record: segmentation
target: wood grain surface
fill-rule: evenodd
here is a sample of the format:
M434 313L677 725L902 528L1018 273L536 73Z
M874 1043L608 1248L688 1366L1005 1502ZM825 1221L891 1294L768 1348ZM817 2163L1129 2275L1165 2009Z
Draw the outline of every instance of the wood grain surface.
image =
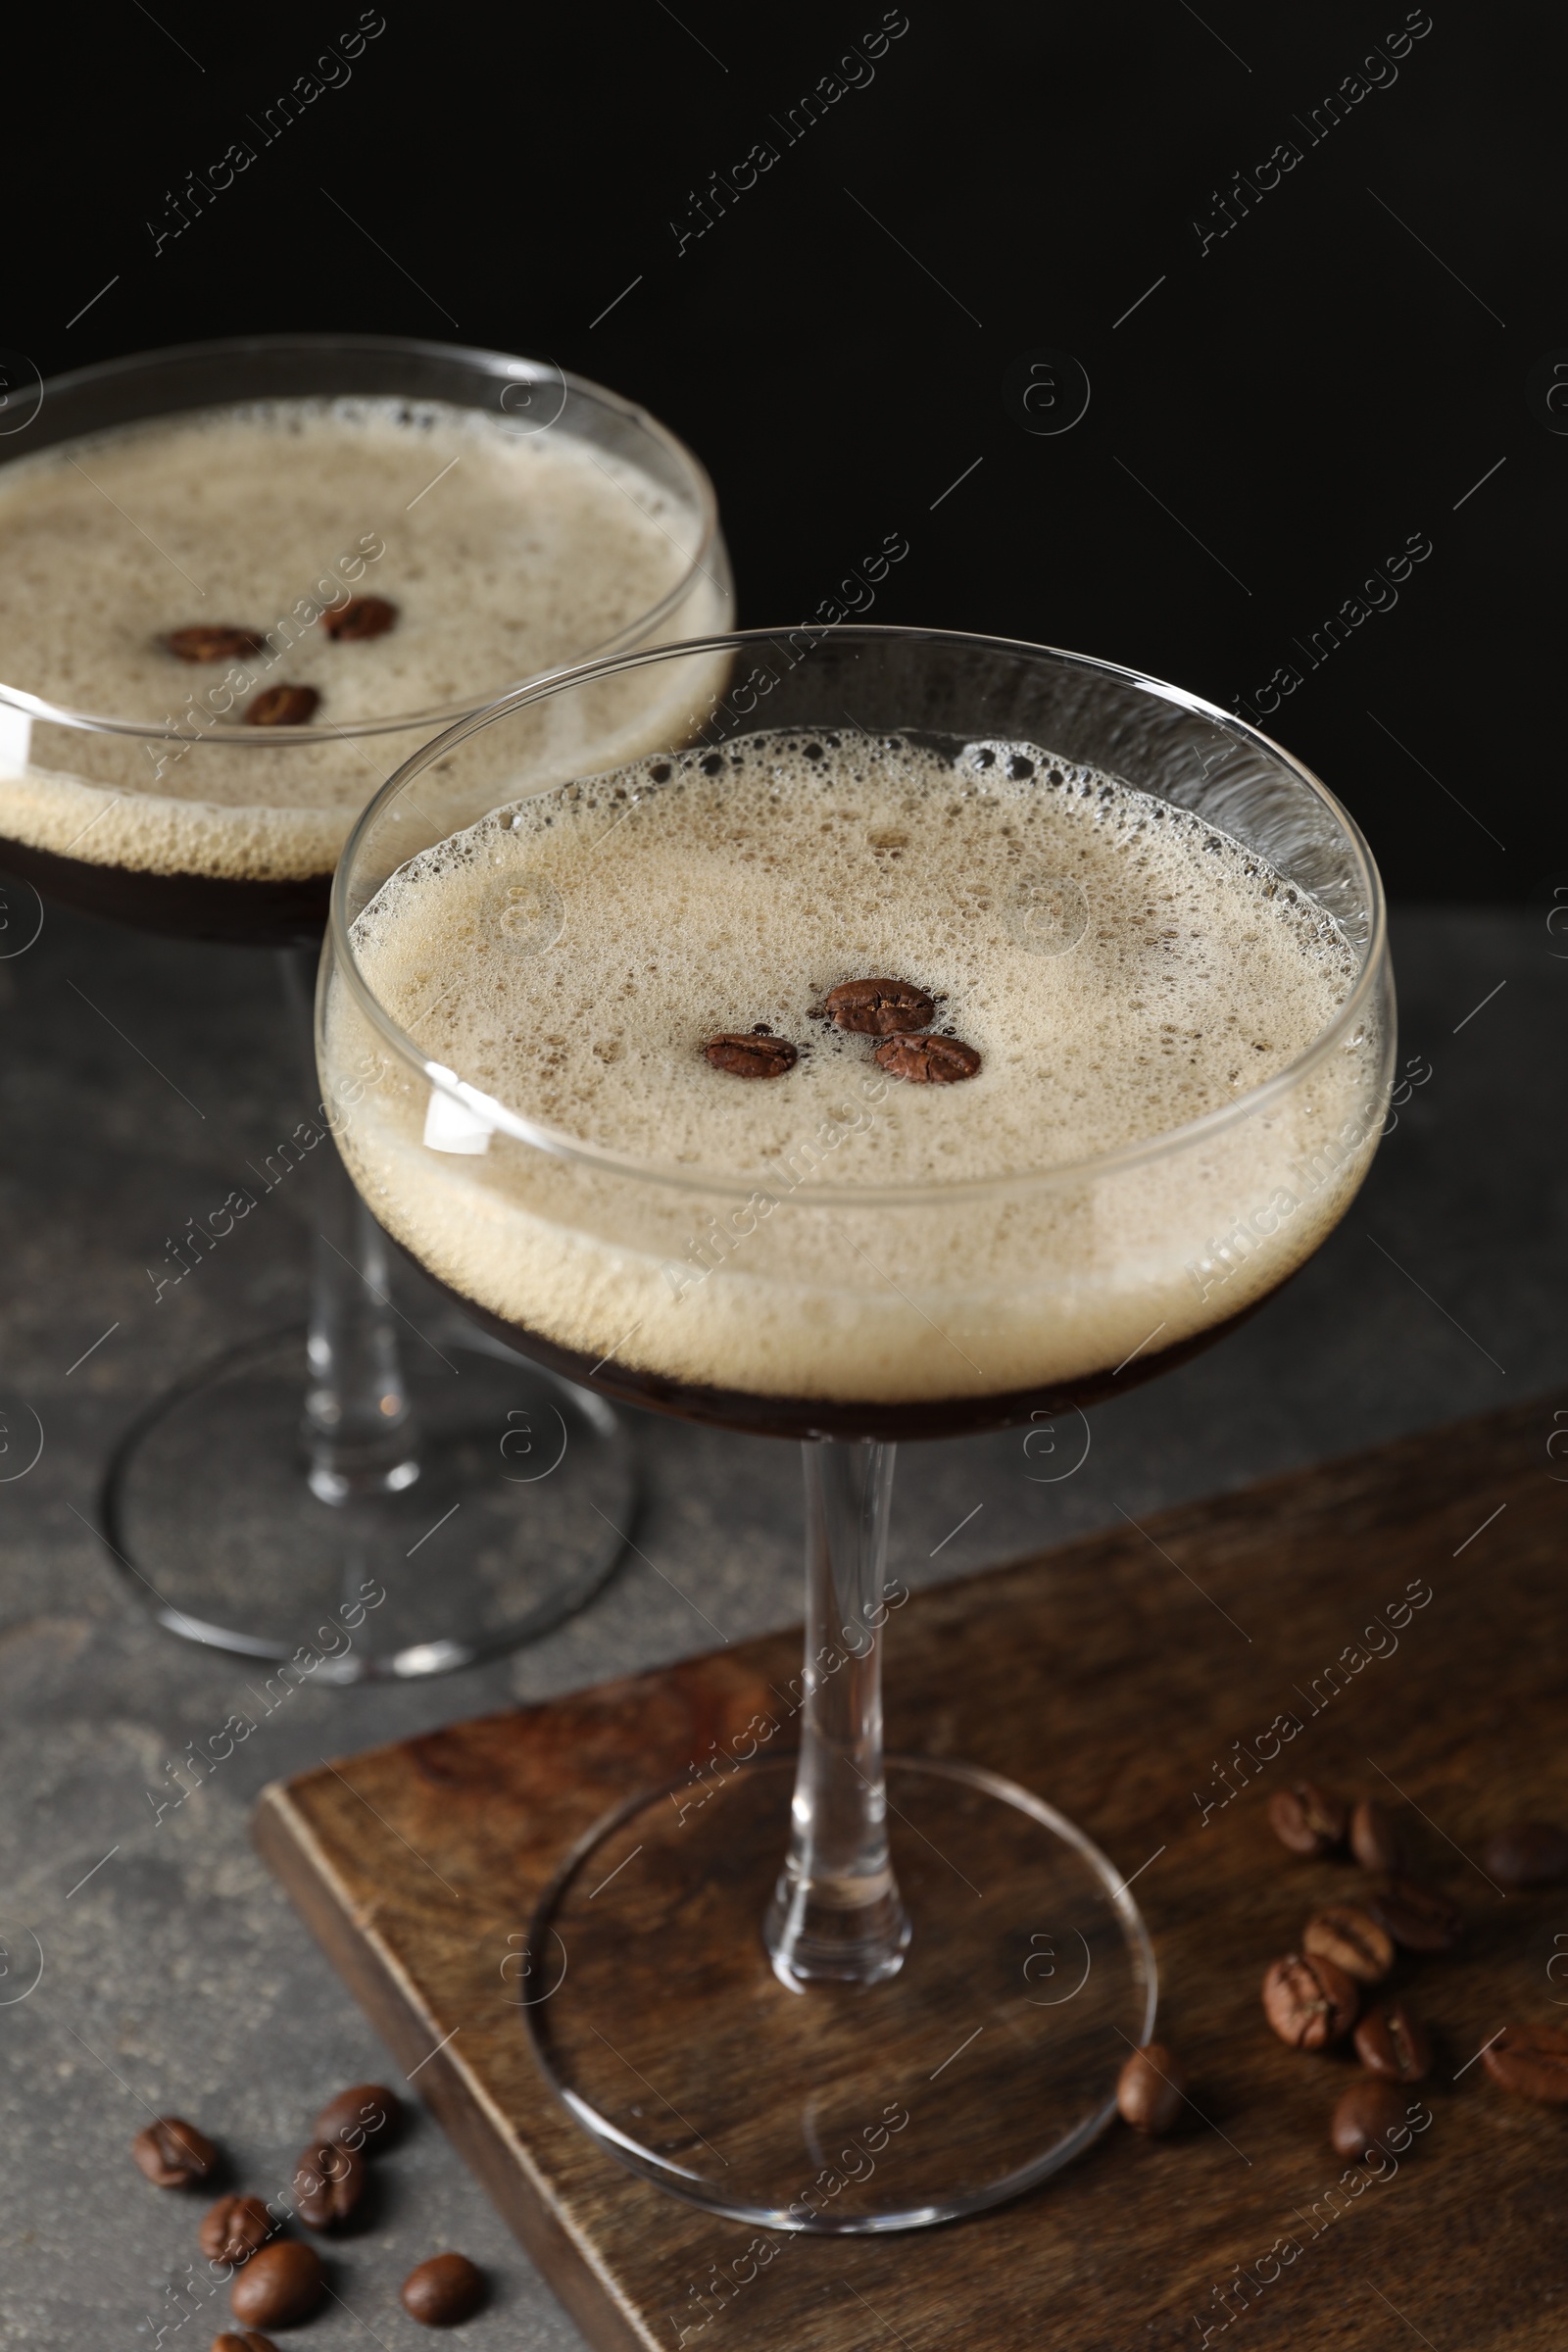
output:
M961 2344L986 2352L1216 2344L1530 2352L1568 2343L1568 2114L1508 2100L1474 2056L1505 2021L1568 2022L1561 1952L1568 1953L1568 1888L1503 1894L1478 1864L1488 1832L1519 1814L1568 1820L1568 1753L1561 1732L1568 1491L1546 1451L1553 1414L1540 1402L1130 1524L1018 1565L916 1595L898 1614L887 1662L890 1745L983 1764L1035 1789L1078 1821L1137 1883L1162 1973L1160 2033L1187 2061L1198 2114L1170 2140L1147 2143L1117 2125L1078 2163L1012 2205L969 2222L879 2239L767 2238L674 2200L603 2156L555 2102L535 2071L517 2006L519 1952L533 1902L567 1846L635 1787L674 1779L733 1737L797 1668L788 1635L368 1752L266 1790L255 1821L260 1847L415 2083L595 2347L809 2352ZM1401 1961L1394 1979L1434 2033L1427 2126L1387 2178L1345 2166L1328 2145L1328 2116L1354 2061L1292 2054L1265 2028L1257 1986L1315 1906L1367 1885L1352 1862L1292 1860L1267 1830L1267 1795L1298 1774L1389 1802L1423 1844L1422 1873L1463 1903L1468 1931L1454 1954Z

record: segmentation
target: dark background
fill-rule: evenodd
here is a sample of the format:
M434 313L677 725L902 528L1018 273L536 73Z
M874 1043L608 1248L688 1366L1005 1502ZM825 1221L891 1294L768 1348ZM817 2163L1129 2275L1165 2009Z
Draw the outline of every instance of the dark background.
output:
M1276 10L1219 0L1031 10L907 0L907 28L790 145L788 112L885 22L877 2L809 14L681 4L478 10L385 0L383 28L286 130L263 144L265 111L361 22L357 6L228 11L130 0L111 12L33 12L31 72L13 81L8 137L10 281L0 339L45 373L156 344L273 327L389 329L544 355L643 401L692 444L715 475L748 623L804 618L891 531L911 547L878 591L872 616L1037 638L1135 664L1262 718L1355 809L1396 895L1539 902L1568 873L1558 815L1558 556L1568 465L1568 418L1526 399L1531 368L1568 354L1568 280L1562 267L1560 97L1568 56L1560 9L1432 0L1429 28L1313 143L1313 111L1407 26L1402 1ZM1044 353L1072 355L1089 380L1089 409L1068 431L1028 431L1004 380ZM1310 668L1303 644L1414 533L1433 543L1391 606ZM1222 237L1215 196L1290 138L1302 159ZM695 197L765 139L779 160L699 235ZM257 160L179 232L172 198L241 139ZM1271 710L1267 682L1290 663L1303 682ZM1076 377L1057 359L1055 416L1069 414Z

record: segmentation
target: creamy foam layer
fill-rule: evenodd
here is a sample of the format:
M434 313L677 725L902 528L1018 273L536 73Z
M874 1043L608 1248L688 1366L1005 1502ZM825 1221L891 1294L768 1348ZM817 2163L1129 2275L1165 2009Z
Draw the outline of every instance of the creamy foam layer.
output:
M893 1399L1012 1391L1112 1364L1160 1325L1161 1348L1234 1311L1288 1273L1341 1212L1368 1160L1383 1041L1369 1024L1306 1078L1217 1134L1114 1170L1073 1164L1157 1139L1253 1094L1322 1035L1354 982L1356 957L1322 909L1198 817L1031 747L762 735L710 754L672 755L500 811L416 859L388 883L355 927L368 985L427 1056L518 1116L665 1173L653 1184L556 1159L502 1132L467 1155L427 1147L428 1091L387 1070L354 1107L343 1146L377 1213L431 1270L495 1313L580 1352L698 1384L770 1395ZM829 988L870 974L914 981L937 1001L935 1023L981 1053L980 1075L953 1087L906 1086L876 1069L870 1040L838 1032L819 1013ZM802 1049L788 1076L748 1083L708 1064L704 1040L762 1024ZM375 1048L338 982L328 1010L328 1075L350 1071ZM860 1203L868 1191L1011 1180L987 1196Z
M38 724L25 768L0 745L0 834L90 861L152 870L285 879L331 869L351 821L385 775L431 731L307 746L270 729L255 750L204 741L208 725L237 723L253 694L280 681L317 689L316 724L333 725L484 699L623 636L680 583L696 551L702 519L637 468L559 427L524 434L505 417L430 401L280 401L152 421L74 442L0 468L0 678L69 708L182 724L192 740L149 743ZM172 630L212 622L240 624L266 637L262 651L209 665L180 662L160 643ZM716 558L656 635L699 634L727 625L729 604ZM375 639L334 642L318 616L350 595L378 595L398 607L397 626Z

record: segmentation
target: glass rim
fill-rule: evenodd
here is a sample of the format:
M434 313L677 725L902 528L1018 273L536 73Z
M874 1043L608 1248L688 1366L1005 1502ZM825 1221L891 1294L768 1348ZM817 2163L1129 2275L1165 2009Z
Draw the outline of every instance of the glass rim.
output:
M386 353L461 362L505 382L555 382L629 419L671 456L693 489L701 526L697 546L679 578L659 602L614 635L575 658L572 667L633 649L689 594L697 574L706 573L720 531L716 491L699 458L674 432L641 405L557 364L460 343L393 334L284 332L216 338L123 355L51 376L40 384L40 410L49 398L158 366L252 353ZM428 727L447 727L565 668L558 666L453 703L337 726L322 724L289 727L285 734L241 724L178 725L75 710L0 679L0 703L40 721L93 733L277 751ZM173 409L126 422L146 423L199 413L196 409ZM21 449L14 459L0 459L0 472L32 453ZM78 438L124 428L110 424ZM342 397L291 393L278 398ZM404 396L440 400L438 393ZM219 401L213 407L242 405L236 401Z
M427 1056L383 1008L354 956L346 902L350 872L363 839L408 784L475 734L533 703L590 681L657 662L771 646L803 633L799 628L750 629L625 652L547 675L460 722L411 756L369 801L350 832L333 878L326 942L357 1004L403 1061L413 1064L431 1085L495 1129L553 1156L604 1172L678 1190L742 1197L770 1189L844 1207L913 1206L991 1197L1003 1193L1106 1175L1200 1145L1283 1098L1323 1061L1367 1009L1387 958L1387 906L1381 877L1361 828L1337 797L1301 760L1260 730L1194 693L1122 664L1026 640L902 624L838 623L819 628L818 639L921 642L1038 657L1115 679L1208 719L1241 742L1263 749L1297 778L1342 828L1361 871L1369 921L1361 967L1349 992L1314 1040L1273 1076L1193 1120L1106 1152L1040 1167L944 1182L858 1186L819 1182L814 1173L805 1187L764 1168L745 1175L638 1158L526 1118Z

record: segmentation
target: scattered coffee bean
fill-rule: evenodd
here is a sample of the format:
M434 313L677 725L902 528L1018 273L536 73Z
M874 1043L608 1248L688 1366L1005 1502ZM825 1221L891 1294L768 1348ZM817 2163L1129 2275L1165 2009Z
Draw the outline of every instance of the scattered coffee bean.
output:
M277 2348L271 2339L254 2330L247 2329L240 2331L225 2330L215 2337L210 2352L277 2352Z
M1397 1817L1391 1809L1375 1800L1363 1800L1355 1806L1350 1820L1349 1840L1354 1858L1365 1868L1376 1871L1398 1872L1406 1868L1410 1858L1407 1839Z
M1359 1984L1369 1985L1381 1983L1392 1971L1396 1955L1391 1937L1365 1911L1348 1904L1327 1907L1310 1919L1302 1935L1302 1949L1307 1955L1331 1961Z
M1348 1824L1348 1807L1314 1784L1302 1781L1276 1792L1269 1802L1268 1817L1276 1836L1293 1853L1318 1858L1344 1845Z
M204 2216L199 2232L200 2251L211 2261L241 2265L263 2246L280 2228L262 2199L254 2196L227 2195L220 2198Z
M971 1078L981 1069L982 1057L978 1052L957 1040L932 1034L932 1036L889 1036L874 1051L873 1059L885 1073L909 1082L923 1084L953 1084Z
M325 2230L337 2227L352 2215L360 2200L365 2182L364 2158L351 2148L334 2141L318 2141L306 2149L296 2168L293 2183L298 2217L311 2229Z
M785 1074L794 1067L799 1057L798 1049L788 1041L764 1032L748 1034L722 1033L707 1041L703 1050L710 1065L729 1074L748 1079L770 1079Z
M1354 1982L1331 1960L1294 1954L1273 1962L1263 1981L1262 1999L1268 2022L1280 2038L1293 2048L1316 2051L1342 2039L1356 2018L1357 1992Z
M1354 2044L1358 2058L1372 2075L1405 2082L1421 2082L1430 2070L1432 2057L1429 2035L1399 1999L1370 2009L1355 2028Z
M1448 1950L1456 1942L1464 1925L1462 1911L1444 1894L1405 1876L1392 1876L1384 1888L1367 1900L1367 1909L1396 1944L1410 1950L1427 1953Z
M1186 2104L1184 2094L1188 2079L1185 2070L1167 2047L1155 2041L1132 2053L1124 2063L1118 2079L1117 2103L1122 2119L1135 2129L1153 2137L1168 2132L1179 2120Z
M393 2143L405 2119L402 2103L394 2092L380 2084L361 2083L342 2091L321 2110L313 2129L314 2139L345 2146L367 2156L378 2155Z
M306 2318L316 2308L325 2290L325 2275L320 2259L311 2246L295 2240L277 2240L258 2251L235 2277L229 2293L232 2315L244 2324L289 2327Z
M170 632L163 640L166 650L177 658L190 662L208 662L250 655L261 650L266 641L260 633L231 624L200 624Z
M299 725L309 722L322 699L317 689L309 686L279 684L264 689L247 707L243 715L245 723L258 726Z
M922 1031L931 1020L935 1007L933 998L913 984L891 978L869 978L843 982L827 993L825 1010L839 1028L858 1034L884 1036Z
M376 637L390 630L399 618L398 607L386 600L376 597L350 598L344 605L326 611L321 616L321 624L332 639L340 641L359 641Z
M1524 1821L1507 1825L1492 1835L1483 1846L1482 1863L1487 1874L1504 1886L1529 1887L1553 1884L1568 1876L1568 1832L1553 1824L1537 1821Z
M1568 2105L1568 2030L1539 2026L1508 2026L1482 2051L1484 2066L1503 2089L1539 2103Z
M1346 2089L1335 2107L1331 2127L1332 2143L1337 2153L1348 2163L1357 2162L1370 2153L1380 2153L1392 2143L1401 2152L1410 2142L1409 2103L1403 2090L1392 2081L1364 2077Z
M449 2252L432 2257L415 2269L402 2285L401 2299L410 2316L428 2327L457 2326L477 2312L485 2297L484 2276L463 2255Z
M219 2161L213 2144L193 2126L179 2118L162 2118L136 2134L131 2146L134 2160L145 2177L154 2184L166 2188L183 2187L207 2181Z

